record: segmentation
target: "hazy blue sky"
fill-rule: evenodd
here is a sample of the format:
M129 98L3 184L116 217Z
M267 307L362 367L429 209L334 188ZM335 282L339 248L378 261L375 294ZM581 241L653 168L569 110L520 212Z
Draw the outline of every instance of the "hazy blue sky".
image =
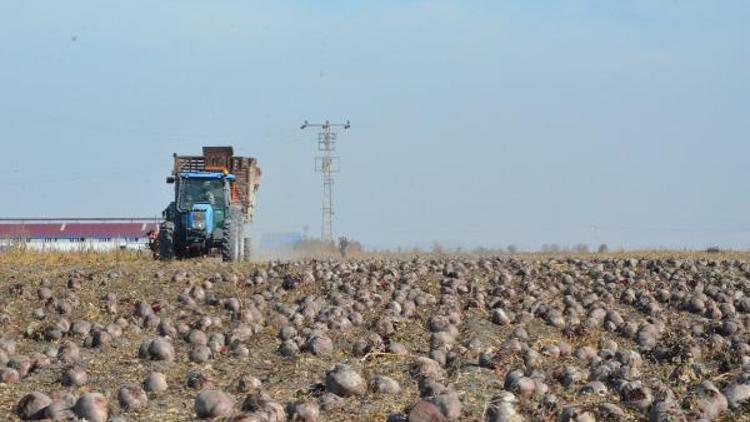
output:
M608 242L611 247L750 247L750 1L687 0L493 1L264 2L246 1L5 1L0 2L0 187L3 216L149 216L159 214L172 196L163 180L170 170L172 152L197 153L204 144L233 144L239 152L258 157L264 172L255 233L319 228L320 178L313 171L316 132L298 130L302 120L352 120L352 130L339 135L343 171L336 182L337 231L378 247L430 245L434 239L448 245L537 247L544 243Z

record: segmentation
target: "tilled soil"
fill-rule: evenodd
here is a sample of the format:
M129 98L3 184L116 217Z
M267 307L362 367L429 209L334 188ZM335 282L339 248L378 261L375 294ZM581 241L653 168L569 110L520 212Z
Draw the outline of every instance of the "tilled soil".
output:
M556 257L531 255L474 257L461 256L373 257L344 261L318 260L231 265L207 260L165 263L146 260L100 260L72 264L0 259L0 365L0 418L11 419L31 407L21 398L36 391L58 404L57 414L43 408L35 416L82 417L75 400L96 391L109 400L104 410L111 420L196 420L195 401L201 390L220 390L234 400L230 407L205 416L236 420L415 421L470 420L637 420L750 419L750 268L744 255L652 255ZM125 408L117 401L120 386L140 388L152 370L166 375L166 391L146 393L148 401ZM173 359L159 360L143 342L161 337L174 347ZM60 375L72 366L83 369L88 377L81 386L64 386ZM398 391L375 388L381 375L396 381ZM77 346L80 356L65 356L64 349Z

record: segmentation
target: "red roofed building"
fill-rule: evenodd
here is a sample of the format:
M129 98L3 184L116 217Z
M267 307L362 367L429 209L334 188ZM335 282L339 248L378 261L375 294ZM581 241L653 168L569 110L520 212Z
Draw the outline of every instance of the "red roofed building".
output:
M54 250L87 250L144 249L148 247L149 233L158 230L159 221L152 219L0 219L0 247L7 247L11 245L24 244L28 247L35 249Z

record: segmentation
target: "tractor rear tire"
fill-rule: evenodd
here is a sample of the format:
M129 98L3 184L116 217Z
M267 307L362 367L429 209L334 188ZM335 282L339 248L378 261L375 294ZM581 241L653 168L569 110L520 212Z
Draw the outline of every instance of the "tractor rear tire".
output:
M174 259L175 255L174 244L174 237L175 225L171 222L164 222L160 225L159 240L159 259L165 261Z

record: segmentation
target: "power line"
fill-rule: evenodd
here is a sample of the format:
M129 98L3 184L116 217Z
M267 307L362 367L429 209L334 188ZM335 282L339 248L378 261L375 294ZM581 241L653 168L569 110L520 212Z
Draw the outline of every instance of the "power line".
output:
M322 174L323 185L321 235L321 240L328 242L334 242L333 222L334 216L333 191L334 181L333 174L340 171L340 157L334 155L336 148L337 133L331 130L335 127L340 127L345 130L350 128L350 122L334 124L327 120L323 123L310 123L306 120L300 128L303 130L309 127L317 127L322 129L318 134L318 151L323 154L315 157L315 171Z

